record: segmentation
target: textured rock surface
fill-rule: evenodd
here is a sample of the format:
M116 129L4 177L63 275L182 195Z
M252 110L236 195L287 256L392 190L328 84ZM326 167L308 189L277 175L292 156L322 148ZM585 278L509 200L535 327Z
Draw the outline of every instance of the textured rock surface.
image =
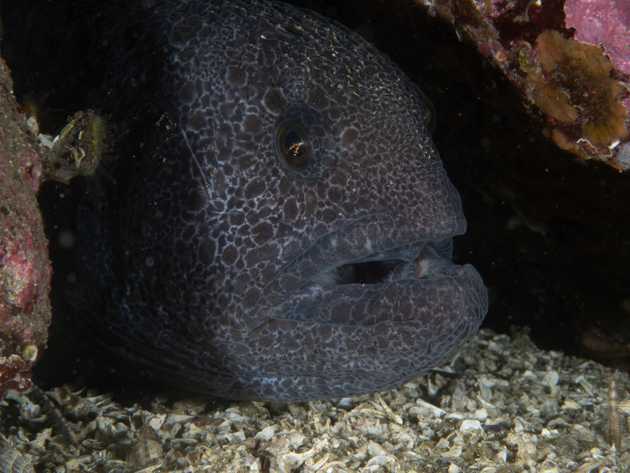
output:
M630 74L630 24L630 2L623 0L566 0L564 9L566 16L566 26L575 29L575 39L597 45L601 45L615 66L626 74Z
M630 79L628 73L629 46L627 40L630 23L629 6L622 0L573 0L550 2L511 0L506 1L464 0L442 0L438 2L419 0L432 14L440 16L453 25L454 29L476 45L478 51L502 73L524 97L525 102L542 114L542 124L545 134L560 148L584 159L598 159L619 170L630 169L630 150L627 145L629 137Z
M30 386L30 368L46 344L48 326L50 322L50 307L48 299L50 280L50 267L48 259L47 246L36 198L41 174L41 163L26 125L25 117L19 113L12 91L12 84L6 64L0 58L0 396L6 388L24 389Z

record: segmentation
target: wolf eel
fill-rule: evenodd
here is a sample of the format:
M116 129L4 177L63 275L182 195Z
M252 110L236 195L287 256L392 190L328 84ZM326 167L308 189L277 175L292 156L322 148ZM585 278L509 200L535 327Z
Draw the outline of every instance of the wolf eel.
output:
M460 197L448 178L427 129L429 111L418 89L391 60L357 34L320 15L275 1L257 0L146 0L104 41L110 52L103 109L117 125L114 163L104 164L90 197L81 218L81 280L90 282L100 303L91 320L105 344L139 372L176 386L223 398L296 401L340 397L392 388L436 366L477 330L487 310L487 293L481 278L472 266L451 263L452 237L466 232Z

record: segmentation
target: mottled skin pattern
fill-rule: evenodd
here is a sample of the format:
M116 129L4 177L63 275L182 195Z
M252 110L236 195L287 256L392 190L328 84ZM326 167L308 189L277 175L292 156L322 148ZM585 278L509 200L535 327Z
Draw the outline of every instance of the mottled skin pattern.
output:
M487 294L480 277L473 267L450 263L450 238L466 231L459 196L448 179L426 129L428 111L414 85L390 61L360 37L322 17L271 1L164 0L136 15L112 73L110 113L128 124L118 151L125 154L107 175L118 186L106 206L84 218L90 232L83 260L103 295L107 315L94 318L114 349L155 378L223 398L294 400L340 397L394 387L442 362L462 341L476 331L487 310ZM281 137L289 131L303 139L311 153L300 168L287 163ZM364 283L349 264L393 260L376 282Z

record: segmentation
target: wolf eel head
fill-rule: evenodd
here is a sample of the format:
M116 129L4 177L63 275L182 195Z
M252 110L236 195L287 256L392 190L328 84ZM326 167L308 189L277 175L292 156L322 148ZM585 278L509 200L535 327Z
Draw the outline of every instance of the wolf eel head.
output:
M126 55L124 72L114 71L116 88L123 99L127 118L131 132L120 149L130 154L118 163L112 225L102 271L109 275L107 317L98 321L126 356L157 378L182 386L226 398L298 400L347 396L392 387L435 366L477 329L486 311L487 295L480 277L474 268L451 263L451 238L466 231L459 195L447 177L427 130L428 112L417 88L390 60L357 35L322 17L271 1L161 1L133 24L139 43Z

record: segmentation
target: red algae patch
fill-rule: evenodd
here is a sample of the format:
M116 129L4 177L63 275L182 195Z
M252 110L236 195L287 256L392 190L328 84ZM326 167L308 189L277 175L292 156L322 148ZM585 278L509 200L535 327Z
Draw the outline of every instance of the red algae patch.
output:
M565 0L566 26L575 29L575 39L583 42L602 46L614 65L623 72L630 75L630 3L626 0Z
M45 347L51 314L48 296L51 272L48 256L48 248L36 197L41 175L41 163L32 137L27 129L25 117L19 113L12 91L12 85L6 65L0 59L0 396L8 389L27 389L30 385L30 369Z

